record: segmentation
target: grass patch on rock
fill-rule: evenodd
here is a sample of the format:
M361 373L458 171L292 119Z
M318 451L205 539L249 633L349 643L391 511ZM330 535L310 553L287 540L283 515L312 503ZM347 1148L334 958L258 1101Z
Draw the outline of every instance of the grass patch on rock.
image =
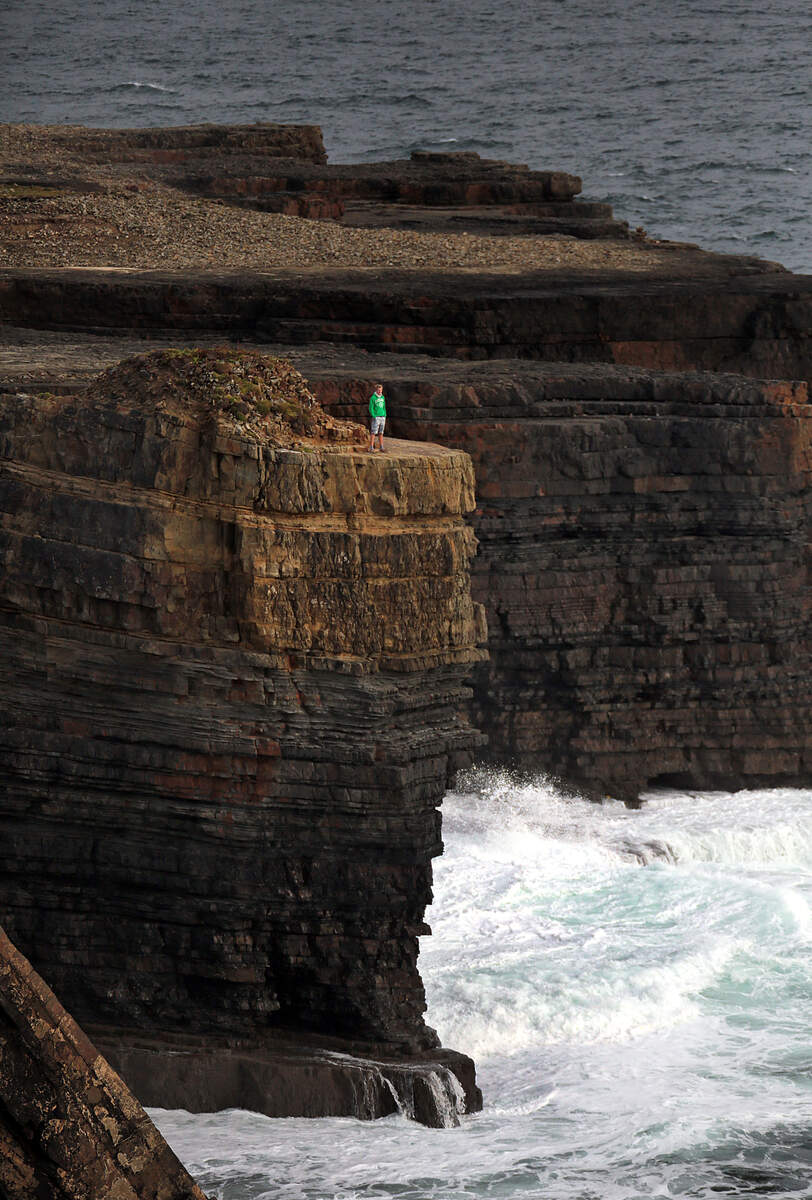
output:
M114 404L126 410L153 410L181 417L212 417L224 422L235 433L276 445L307 443L365 444L367 433L362 425L332 417L321 408L304 379L288 360L254 351L237 350L229 347L199 348L190 347L159 350L125 360L95 378L87 393L97 400Z

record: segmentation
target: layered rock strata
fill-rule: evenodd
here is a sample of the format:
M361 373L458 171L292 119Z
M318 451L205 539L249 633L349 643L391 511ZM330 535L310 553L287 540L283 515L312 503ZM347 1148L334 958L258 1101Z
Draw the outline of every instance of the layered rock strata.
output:
M482 158L475 152L436 153L416 150L407 161L329 165L319 126L257 124L139 129L91 129L74 126L50 127L50 145L72 162L72 173L59 181L41 171L35 162L16 163L10 171L0 171L0 184L60 186L80 192L93 182L81 179L83 165L90 175L100 165L108 177L155 181L225 203L313 219L331 219L348 225L500 233L564 234L586 238L628 237L628 224L614 219L610 204L577 200L582 180L561 170L532 171L526 165Z
M0 810L0 890L8 930L81 1020L144 1030L237 1034L303 1029L360 1040L373 1057L412 1055L437 1045L423 1021L424 996L415 961L431 886L431 858L441 850L438 805L457 768L469 761L477 738L463 712L485 625L470 596L469 565L476 543L462 516L473 507L473 472L465 454L396 442L384 456L334 442L323 420L317 438L270 436L249 374L225 406L190 399L190 369L223 396L222 376L240 357L158 356L167 387L156 387L152 358L114 373L81 397L19 396L4 400L1 430L4 570L0 595L4 787Z
M808 768L803 684L782 658L784 642L805 663L805 593L800 574L806 533L806 401L799 390L759 380L812 380L812 278L794 276L773 264L665 244L629 270L552 271L308 270L297 273L15 271L0 275L0 317L66 338L107 340L110 355L116 338L222 337L273 342L292 351L334 412L361 416L368 386L380 376L394 402L392 429L414 437L441 437L473 454L482 510L473 520L484 547L475 586L490 612L494 665L479 672L477 719L489 730L493 755L554 770L579 782L628 794L660 776L697 782L805 779ZM511 174L504 165L418 156L401 174L379 164L356 168L305 164L297 179L340 181L347 202L383 203L382 180L395 175L390 197L416 220L435 217L451 194L427 190L444 170L463 189L475 179ZM546 201L572 202L578 181L561 179ZM774 472L765 446L778 438L787 462ZM707 703L716 714L707 733L693 710ZM691 537L708 561L691 576ZM58 378L59 371L28 360L31 376ZM629 659L622 671L607 661L604 643ZM760 730L759 755L744 754L749 730ZM516 186L548 186L517 167ZM678 449L698 429L688 468ZM556 576L547 536L567 567ZM684 600L685 613L670 592L672 570ZM550 600L551 581L575 602ZM166 167L192 178L189 159ZM737 696L727 716L723 712L731 688Z
M655 781L704 786L809 781L809 607L806 559L810 525L808 392L805 385L751 381L737 376L668 373L606 366L559 366L514 360L466 363L417 356L369 355L324 345L290 352L325 407L341 418L360 417L374 381L384 379L395 431L464 448L474 460L479 498L472 522L481 546L472 571L475 595L488 609L490 660L476 675L475 719L488 734L491 759L545 769L592 791L610 791L630 799ZM20 331L1 389L34 376L50 388L80 383L123 350L115 340L41 341L51 335Z
M766 378L810 378L812 374L812 278L767 269L765 264L688 254L675 257L675 273L551 274L504 277L403 272L195 273L128 272L123 274L76 270L0 271L0 320L12 325L64 331L153 338L214 336L291 345L326 343L375 352L424 353L465 359L518 358L557 362L597 362L664 369L736 372Z
M323 403L338 413L356 412L374 370L383 376L398 432L466 449L475 463L478 506L472 522L480 545L473 578L474 593L487 607L490 656L477 675L473 720L488 734L491 759L544 770L591 792L609 792L631 800L654 783L696 787L798 784L812 779L812 663L810 659L809 543L812 526L812 409L806 382L759 382L728 375L673 374L632 369L527 364L405 364L355 364L371 374L361 378L300 359Z
M627 237L628 224L614 219L610 204L576 200L582 186L580 178L561 171L531 171L526 165L483 159L475 152L439 153L414 151L409 160L321 167L307 161L292 163L260 161L218 164L198 162L196 174L191 162L170 177L172 182L196 194L220 198L235 204L311 217L330 217L352 226L505 233L563 234L587 238Z
M139 1104L23 956L0 929L0 1192L5 1200L142 1200L206 1200L201 1191L174 1155Z

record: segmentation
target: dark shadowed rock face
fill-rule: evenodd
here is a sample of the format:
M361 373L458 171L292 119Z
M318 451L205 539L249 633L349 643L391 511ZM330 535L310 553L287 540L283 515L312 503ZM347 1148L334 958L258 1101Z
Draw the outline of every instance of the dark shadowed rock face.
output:
M51 991L0 929L0 1194L7 1200L205 1200L203 1194L176 1158L134 1097L64 1009Z
M432 1127L455 1127L466 1112L477 1111L483 1106L472 1060L459 1052L437 1048L398 1057L383 1047L317 1035L267 1033L250 1037L183 1034L138 1033L90 1026L93 1039L144 1104L201 1112L239 1107L274 1117L352 1116L369 1121L397 1113Z
M809 378L812 374L812 277L794 276L758 261L703 254L674 247L672 267L643 272L539 272L529 275L379 271L249 273L188 272L181 275L130 271L125 274L75 270L0 271L0 320L19 326L156 338L230 337L287 346L331 343L344 349L471 359L514 359L635 366L672 371L735 372L762 378Z
M534 366L528 363L400 366L388 378L378 360L397 431L466 449L477 472L475 595L487 605L490 658L478 671L473 718L488 735L491 758L545 770L581 787L633 799L652 782L704 787L808 782L812 775L812 675L809 658L808 542L812 512L812 412L806 383L753 382L736 376L661 373L619 368ZM354 412L368 382L350 379L347 365L335 373L301 359L323 403L339 414Z
M363 1039L396 1053L436 1046L436 1035L423 1024L424 994L416 966L418 939L431 892L431 859L441 849L438 805L458 766L468 763L477 740L464 711L485 625L470 596L469 567L476 542L462 516L474 505L471 462L460 452L390 442L385 456L359 450L329 417L314 415L281 446L273 414L239 402L250 391L234 380L236 356L161 356L113 373L82 397L27 396L5 399L0 424L3 570L0 603L3 797L0 803L0 889L7 928L80 1019L145 1029L239 1032L301 1028ZM217 403L198 397L189 380L209 370Z

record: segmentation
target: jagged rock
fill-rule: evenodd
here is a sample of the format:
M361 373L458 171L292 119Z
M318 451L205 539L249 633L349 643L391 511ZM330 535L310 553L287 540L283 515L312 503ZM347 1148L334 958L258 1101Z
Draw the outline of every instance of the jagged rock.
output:
M0 1192L5 1200L206 1200L136 1100L35 971L0 928Z
M0 588L4 790L0 804L0 889L8 930L81 1019L141 1029L240 1032L307 1029L365 1040L390 1058L436 1046L436 1035L423 1024L424 996L415 961L431 879L431 858L441 850L438 805L457 768L469 761L478 740L464 712L485 623L470 596L469 569L475 541L462 516L473 506L473 472L461 452L389 441L386 454L370 454L342 438L359 436L311 408L303 426L295 405L287 445L281 445L276 412L263 410L261 380L230 353L155 355L114 370L82 397L22 396L5 398L0 419L3 573Z

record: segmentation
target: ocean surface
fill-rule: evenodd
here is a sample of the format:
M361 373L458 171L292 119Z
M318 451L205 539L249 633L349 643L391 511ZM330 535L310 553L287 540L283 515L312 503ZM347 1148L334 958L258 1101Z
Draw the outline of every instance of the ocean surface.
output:
M468 777L444 802L445 855L435 863L435 901L428 915L434 936L423 939L420 963L429 998L428 1017L446 1044L474 1055L486 1108L454 1129L428 1130L397 1116L369 1124L351 1120L273 1120L239 1111L208 1115L152 1111L158 1125L205 1189L223 1200L473 1200L480 1197L531 1200L633 1200L665 1197L810 1197L812 1183L812 790L652 794L640 811L563 797L541 781L515 782L508 775L482 772Z
M696 242L711 249L757 254L800 271L812 271L812 168L812 7L807 0L601 0L418 0L230 0L103 0L5 0L0 9L0 121L135 126L205 122L279 121L321 124L332 162L402 157L415 148L460 149L582 175L585 196L611 201L617 215L659 237Z
M445 1043L475 1056L486 1108L455 1129L427 1130L398 1117L368 1125L351 1120L275 1121L241 1111L205 1116L157 1111L157 1123L207 1191L221 1200L470 1200L480 1197L544 1200L630 1200L643 1197L812 1196L812 791L652 795L641 811L563 798L545 784L480 773L444 801L445 856L436 863L435 901L420 959L433 1023ZM776 260L797 271L812 271L812 9L807 0L670 0L419 1L389 0L164 1L6 0L0 11L0 121L128 126L261 121L319 123L332 162L404 157L417 148L463 150L581 174L585 196L611 201L617 215L660 236Z

